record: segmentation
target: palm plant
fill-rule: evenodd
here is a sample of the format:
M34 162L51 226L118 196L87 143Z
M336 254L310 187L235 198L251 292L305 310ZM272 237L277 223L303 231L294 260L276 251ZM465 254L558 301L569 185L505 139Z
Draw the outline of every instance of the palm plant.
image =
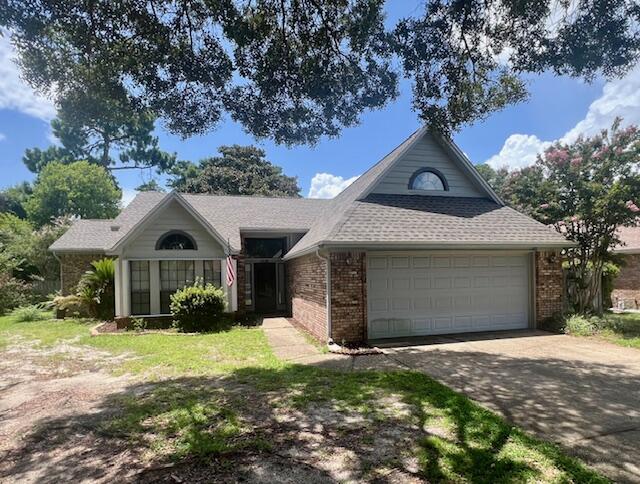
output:
M113 259L108 258L104 258L91 262L92 269L86 272L82 277L78 286L77 295L87 304L94 316L104 319L112 319L114 315L115 303L114 287L115 273L115 263Z

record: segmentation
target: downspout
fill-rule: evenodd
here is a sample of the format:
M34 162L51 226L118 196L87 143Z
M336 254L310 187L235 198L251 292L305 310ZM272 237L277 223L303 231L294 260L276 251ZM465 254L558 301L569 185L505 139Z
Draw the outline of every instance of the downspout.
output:
M60 294L62 294L63 283L62 268L62 264L60 259L55 251L51 251L55 259L58 261L60 270L59 278L60 280Z
M316 256L321 259L326 261L326 299L327 297L326 306L327 330L328 331L327 338L327 343L332 343L332 329L331 306L331 265L330 258L327 256L321 255L319 247L316 251Z

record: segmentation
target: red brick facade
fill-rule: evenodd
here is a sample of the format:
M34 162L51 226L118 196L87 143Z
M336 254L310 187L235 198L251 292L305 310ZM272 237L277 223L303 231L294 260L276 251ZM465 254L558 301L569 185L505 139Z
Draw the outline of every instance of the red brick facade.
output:
M61 283L61 290L63 295L67 295L75 292L76 287L81 277L87 270L91 269L91 262L103 258L105 254L97 253L62 253L58 255L60 263Z
M338 253L331 253L330 257L331 277L331 315L332 337L337 343L348 342L359 342L367 340L367 328L366 293L367 289L366 274L366 254L362 252L342 252Z
M563 312L564 304L564 279L562 267L562 261L560 255L555 252L536 252L535 257L535 293L536 325L543 324L557 316Z
M620 273L614 282L614 290L612 291L611 302L614 308L622 305L628 309L640 309L640 254L629 254L624 256L624 264L620 268Z
M319 340L325 342L327 337L326 280L326 261L315 254L311 254L291 260L287 264L288 293L291 301L291 314L293 319Z

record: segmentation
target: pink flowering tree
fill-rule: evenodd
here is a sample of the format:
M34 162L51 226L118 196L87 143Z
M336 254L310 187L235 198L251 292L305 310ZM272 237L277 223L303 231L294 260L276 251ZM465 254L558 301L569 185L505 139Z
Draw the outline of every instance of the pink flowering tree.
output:
M596 297L604 266L611 258L611 249L620 244L617 232L617 227L635 225L640 221L640 133L635 125L624 129L620 127L621 120L616 120L610 129L590 138L581 137L571 144L557 143L546 150L531 167L512 173L504 185L503 194L508 202L546 224L554 226L556 230L564 234L578 245L566 251L568 269L576 282L575 309L580 312L593 311L592 302Z

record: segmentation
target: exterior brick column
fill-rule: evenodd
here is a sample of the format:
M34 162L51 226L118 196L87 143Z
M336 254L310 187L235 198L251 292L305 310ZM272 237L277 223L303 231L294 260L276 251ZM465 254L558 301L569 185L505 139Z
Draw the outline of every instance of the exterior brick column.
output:
M61 286L61 291L63 295L68 295L75 292L77 284L84 273L91 268L91 262L106 257L101 253L62 253L57 255L60 262Z
M565 291L561 257L559 253L552 251L535 252L535 293L536 325L540 325L562 314L564 309L564 297Z
M367 310L366 293L367 289L366 274L366 254L362 252L339 252L330 254L331 280L331 313L332 339L338 343L347 342L351 343L367 341Z
M327 317L326 276L326 261L315 254L311 254L288 261L286 270L288 291L291 303L291 314L295 322L321 342L327 342Z

